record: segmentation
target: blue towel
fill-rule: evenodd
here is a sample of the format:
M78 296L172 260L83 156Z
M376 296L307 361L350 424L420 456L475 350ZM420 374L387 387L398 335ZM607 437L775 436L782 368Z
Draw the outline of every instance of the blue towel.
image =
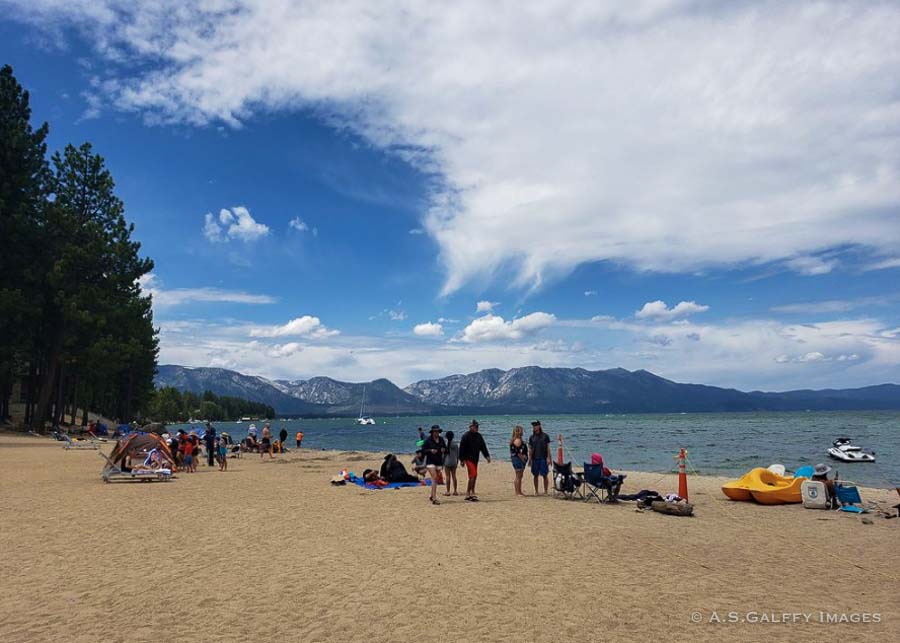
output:
M419 483L405 482L390 483L386 486L380 487L378 486L365 484L362 478L356 476L349 481L364 488L373 490L384 489L393 489L407 487L429 486L431 484L431 480L427 480Z

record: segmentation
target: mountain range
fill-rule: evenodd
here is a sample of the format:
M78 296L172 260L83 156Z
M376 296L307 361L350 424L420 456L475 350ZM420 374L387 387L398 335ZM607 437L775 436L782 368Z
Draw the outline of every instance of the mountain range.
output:
M783 392L742 391L703 385L678 383L643 370L629 371L621 368L593 371L580 368L547 368L531 366L507 370L488 369L472 373L416 382L402 389L385 378L363 383L343 382L326 377L316 377L305 380L272 380L220 368L162 365L157 368L156 386L169 386L199 394L209 390L218 395L230 395L271 405L279 415L313 417L357 417L365 394L365 413L371 415L547 413L635 413L827 410L900 410L900 384L885 384L853 389L800 390Z

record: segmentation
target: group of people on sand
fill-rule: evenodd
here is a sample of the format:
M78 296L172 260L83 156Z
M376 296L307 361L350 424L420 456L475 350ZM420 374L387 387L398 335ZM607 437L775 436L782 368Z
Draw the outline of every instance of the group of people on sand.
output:
M279 433L278 438L273 440L270 423L266 422L263 426L261 437L255 424L251 424L248 429L248 436L241 443L240 447L241 451L258 452L261 459L268 453L270 459L274 459L274 454L281 453L286 453L288 450L287 444L288 434L286 428L282 427ZM296 435L296 448L300 449L302 444L303 436L303 431L298 431Z
M457 469L464 468L468 477L464 500L474 502L479 501L476 491L479 463L482 455L489 464L491 457L483 437L480 433L478 420L472 419L468 429L456 444L454 432L448 431L445 439L442 435L443 431L439 425L432 425L426 437L421 427L417 453L412 463L417 472L431 479L429 501L436 505L441 504L437 497L438 486L445 486L444 496L458 496ZM540 495L540 484L542 480L544 496L548 493L551 456L549 436L544 432L540 420L535 420L532 424L532 433L526 441L521 424L514 427L509 444L510 458L515 475L514 484L516 496L524 496L522 482L525 469L530 463L535 495Z
M288 434L286 429L282 427L278 439L272 440L270 423L264 425L261 438L257 439L258 430L254 424L250 425L247 437L239 445L235 445L228 433L217 434L211 423L207 422L202 436L194 432L188 433L183 429L179 429L176 434L167 437L169 449L179 469L186 473L196 472L202 444L207 460L207 466L212 467L218 465L220 471L227 471L229 451L258 451L261 459L267 452L273 460L275 453L283 453L287 451L286 442ZM300 449L303 439L303 431L298 431L296 435L296 447Z

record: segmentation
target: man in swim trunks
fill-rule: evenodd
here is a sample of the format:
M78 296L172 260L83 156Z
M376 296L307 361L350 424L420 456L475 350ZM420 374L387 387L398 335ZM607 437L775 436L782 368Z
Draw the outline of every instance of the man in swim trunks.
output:
M274 459L272 452L272 444L270 428L268 423L264 425L262 433L261 446L259 452L262 460L264 452L268 452L270 459Z
M543 432L541 422L537 420L532 422L533 432L529 439L529 449L532 455L531 466L535 495L538 495L538 478L543 477L543 483L544 495L548 494L548 485L549 463L551 459L550 448L550 439L548 435Z
M477 501L478 499L474 492L477 480L478 464L480 455L484 455L487 462L491 463L491 459L484 440L479 431L479 423L473 419L470 424L469 429L463 436L459 445L459 460L465 465L468 477L465 501Z

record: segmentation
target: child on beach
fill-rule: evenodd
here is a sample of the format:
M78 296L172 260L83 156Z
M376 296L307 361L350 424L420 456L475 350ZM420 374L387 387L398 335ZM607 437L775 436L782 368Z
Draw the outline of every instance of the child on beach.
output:
M451 496L451 480L452 482L452 496L458 496L457 485L457 469L459 462L459 445L454 440L454 435L453 431L448 431L446 435L446 455L444 461L444 466L446 490L444 496Z
M217 439L216 442L216 447L218 456L219 464L219 471L227 471L227 458L228 446L226 441Z
M184 443L184 464L186 473L190 473L195 471L193 454L194 452L194 447L193 442L188 438Z

